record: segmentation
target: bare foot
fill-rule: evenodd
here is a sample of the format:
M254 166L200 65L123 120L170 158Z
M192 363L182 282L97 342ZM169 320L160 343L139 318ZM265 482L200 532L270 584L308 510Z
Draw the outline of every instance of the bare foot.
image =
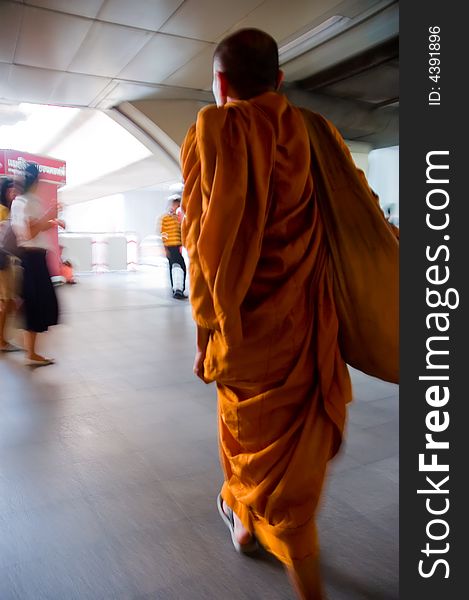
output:
M27 357L28 360L43 361L48 360L43 356L36 354L38 353L34 353L32 354L28 354Z

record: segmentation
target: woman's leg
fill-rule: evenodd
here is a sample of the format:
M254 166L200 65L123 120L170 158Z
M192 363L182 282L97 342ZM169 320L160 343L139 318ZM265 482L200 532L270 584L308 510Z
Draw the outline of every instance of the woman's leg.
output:
M26 356L26 364L31 364L27 361L36 361L36 365L38 360L43 364L39 366L43 366L52 364L55 362L53 359L49 359L35 352L35 348L37 336L36 332L26 330L24 333Z
M0 271L0 349L2 349L11 346L6 339L6 331L8 318L14 311L15 307L15 303L13 299L14 295L14 273L12 265L9 265Z
M0 349L7 347L11 348L18 349L7 341L5 336L7 327L8 317L12 317L14 314L16 309L15 300L5 300L4 302L0 301Z
M5 338L5 333L7 317L8 309L8 300L0 300L0 348L6 346L7 342Z
M36 332L26 330L24 333L24 337L25 349L28 359L33 360L40 360L43 358L36 354L35 349L37 334Z

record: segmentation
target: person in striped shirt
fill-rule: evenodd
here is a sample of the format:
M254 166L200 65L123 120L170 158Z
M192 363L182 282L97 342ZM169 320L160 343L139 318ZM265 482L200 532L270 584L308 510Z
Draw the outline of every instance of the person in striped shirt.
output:
M184 294L186 278L186 267L184 259L181 252L182 248L180 213L181 198L178 194L169 198L170 202L168 212L162 216L160 223L160 231L167 258L169 262L169 271L171 286L173 293L173 297L180 299L186 298ZM183 272L182 290L174 287L173 274L173 266L177 264L180 266Z

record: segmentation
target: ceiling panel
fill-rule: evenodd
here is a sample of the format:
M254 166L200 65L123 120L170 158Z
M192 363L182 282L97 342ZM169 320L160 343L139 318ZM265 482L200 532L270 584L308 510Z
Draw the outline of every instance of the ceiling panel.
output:
M98 16L99 19L116 23L157 31L181 4L185 0L105 0Z
M56 86L51 93L50 98L51 103L80 106L88 106L92 104L95 99L110 83L112 79L72 73L64 73Z
M94 23L88 34L69 67L69 71L112 77L116 76L138 53L149 40L153 34L149 32L106 23Z
M11 65L8 81L10 100L21 102L22 101L34 103L49 103L51 92L59 83L63 75L61 72L23 66Z
M207 44L199 41L162 34L154 34L153 38L143 49L119 74L119 78L154 83L159 83L162 81L200 52L206 48Z
M162 32L208 41L214 42L227 30L246 16L251 11L261 4L264 0L241 0L226 2L221 7L221 2L214 0L186 0L183 4L161 29Z
M305 28L309 29L320 24L333 15L343 14L337 10L342 9L345 3L340 0L324 0L320 2L309 0L267 0L240 21L232 24L231 31L246 27L255 27L267 31L280 43L296 32Z
M100 108L109 108L117 105L125 101L129 101L134 100L154 97L157 90L154 86L137 83L131 83L121 82L114 80L107 91L101 96L97 102L97 106Z
M212 68L213 54L216 44L212 44L163 81L166 84L204 90L212 90Z
M109 87L96 101L95 106L100 108L107 109L127 101L150 99L166 99L193 100L203 102L212 102L213 98L212 93L195 90L191 88L184 88L173 86L166 84L164 85L123 82L113 80Z
M28 0L28 4L48 9L92 18L96 17L104 1L105 0Z
M25 65L54 69L66 70L87 34L92 25L92 21L76 17L30 7L25 7L23 20L19 39L15 54L15 62Z
M13 61L14 52L19 31L21 20L22 7L18 4L9 3L5 3L1 5L0 28L0 61L9 62Z

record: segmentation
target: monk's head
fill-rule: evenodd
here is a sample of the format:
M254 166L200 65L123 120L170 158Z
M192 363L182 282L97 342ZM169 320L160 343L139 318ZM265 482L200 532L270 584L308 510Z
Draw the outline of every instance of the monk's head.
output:
M214 52L213 69L214 74L213 91L218 106L224 105L229 98L247 100L268 91L274 91L278 89L283 79L283 73L279 70L278 51L277 43L269 34L257 29L242 29L227 37L218 44Z

